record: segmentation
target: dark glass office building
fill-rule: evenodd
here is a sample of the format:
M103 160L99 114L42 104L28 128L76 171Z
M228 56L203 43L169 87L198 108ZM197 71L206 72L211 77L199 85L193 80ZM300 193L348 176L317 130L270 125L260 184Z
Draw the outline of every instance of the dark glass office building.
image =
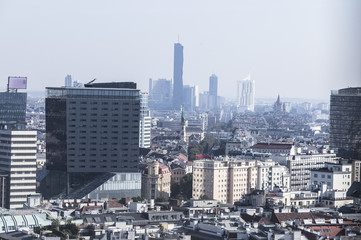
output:
M87 84L83 87L78 88L50 87L46 88L47 93L46 100L46 123L47 161L46 166L48 170L55 171L53 179L47 182L47 186L51 185L56 182L55 178L62 179L67 173L68 183L58 184L62 188L67 184L68 190L74 186L84 184L86 180L95 176L100 173L138 172L139 148L139 120L140 108L139 91L134 83L97 83L95 84Z
M0 123L9 122L25 123L26 117L26 111L27 93L7 92L1 92L0 95Z
M174 73L173 77L174 81L173 96L173 105L174 109L181 109L181 107L183 103L183 47L180 43L176 43L174 46Z
M356 88L348 88L332 91L330 101L330 147L336 150L339 157L361 159L361 86Z

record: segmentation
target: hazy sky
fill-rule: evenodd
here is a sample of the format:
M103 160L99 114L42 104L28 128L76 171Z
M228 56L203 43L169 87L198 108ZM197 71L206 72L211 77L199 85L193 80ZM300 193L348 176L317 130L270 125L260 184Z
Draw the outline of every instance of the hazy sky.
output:
M65 74L71 74L75 80L85 83L97 77L98 81L136 81L141 91L148 91L148 79L168 78L173 78L173 47L179 36L180 42L184 47L184 84L199 85L201 90L208 90L209 77L213 72L219 77L219 95L230 97L236 97L236 82L246 77L250 71L256 82L256 97L293 97L320 99L329 100L330 90L352 86L361 86L361 0L308 0L296 1L284 0L214 1L210 0L184 1L154 1L148 0L136 1L100 1L80 0L74 1L0 0L0 90L5 90L8 76L28 76L28 90L43 90L47 86L63 86Z

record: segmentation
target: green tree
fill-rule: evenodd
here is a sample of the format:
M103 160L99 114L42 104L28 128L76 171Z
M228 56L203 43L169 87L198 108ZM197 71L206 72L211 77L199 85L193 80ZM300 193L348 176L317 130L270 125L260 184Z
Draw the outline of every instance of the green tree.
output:
M180 195L184 198L182 199L187 200L191 198L192 198L192 187L193 183L192 181L193 177L192 173L189 173L182 177L180 184Z
M134 197L132 198L133 202L140 202L145 201L143 200L145 199L140 196L136 196L138 197Z

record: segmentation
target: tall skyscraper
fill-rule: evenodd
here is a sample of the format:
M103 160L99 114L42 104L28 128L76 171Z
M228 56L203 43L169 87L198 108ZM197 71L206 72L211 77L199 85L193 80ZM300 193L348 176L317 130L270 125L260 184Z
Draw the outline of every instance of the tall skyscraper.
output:
M90 180L101 174L123 172L138 172L139 144L139 129L140 107L139 92L136 88L136 84L129 82L116 82L114 83L95 83L87 84L83 87L72 88L50 87L46 88L47 93L46 100L46 115L47 169L53 171L52 178L46 179L42 188L46 198L61 193L67 188L67 195L80 186L84 185Z
M140 112L139 133L139 147L146 148L150 148L151 142L151 120L150 111L148 107L148 94L146 93L141 93L140 96Z
M67 75L65 78L65 87L71 87L72 85L72 79L71 75Z
M218 97L218 77L214 74L212 74L209 79L209 108L212 109L216 109L218 105L217 99Z
M340 157L348 158L361 159L361 87L357 87L353 88L348 88L332 91L330 99L330 147L336 151Z
M37 147L36 143L37 139L37 131L17 130L0 130L0 146L2 150L0 152L0 167L1 175L6 176L0 184L1 186L0 199L0 206L6 208L14 209L23 208L23 204L27 202L27 196L36 193L36 157Z
M174 70L173 79L174 83L173 94L173 107L178 110L182 108L181 107L183 103L183 46L179 43L175 43L174 48Z
M193 111L194 107L195 97L195 88L188 85L185 85L183 88L183 95L184 109L187 111Z
M239 107L241 111L254 111L254 107L255 89L255 81L251 79L250 75L244 79L240 81L238 81L237 94L238 107Z
M36 154L37 150L36 145L37 135L37 131L26 131L26 110L27 94L23 92L18 92L18 87L24 89L25 85L21 86L13 83L25 78L9 77L8 91L0 94L0 169L0 207L14 209L19 208L23 208L23 204L27 202L27 196L36 193Z

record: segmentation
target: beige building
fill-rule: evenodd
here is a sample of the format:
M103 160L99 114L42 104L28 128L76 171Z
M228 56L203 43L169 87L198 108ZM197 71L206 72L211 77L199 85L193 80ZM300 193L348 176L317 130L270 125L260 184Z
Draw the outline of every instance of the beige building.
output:
M168 167L162 164L157 161L152 162L147 164L147 167L145 167L142 176L142 196L148 200L152 199L156 199L160 197L167 199L170 197L171 189L170 191L171 183L171 173Z
M171 179L173 183L175 183L179 184L181 181L181 180L187 173L186 169L180 168L176 168L171 171Z
M205 196L221 202L234 204L235 201L239 201L243 195L251 192L251 189L255 189L257 186L257 168L255 160L241 160L243 161L236 160L227 161L221 160L198 160L193 162L193 199L199 199Z

